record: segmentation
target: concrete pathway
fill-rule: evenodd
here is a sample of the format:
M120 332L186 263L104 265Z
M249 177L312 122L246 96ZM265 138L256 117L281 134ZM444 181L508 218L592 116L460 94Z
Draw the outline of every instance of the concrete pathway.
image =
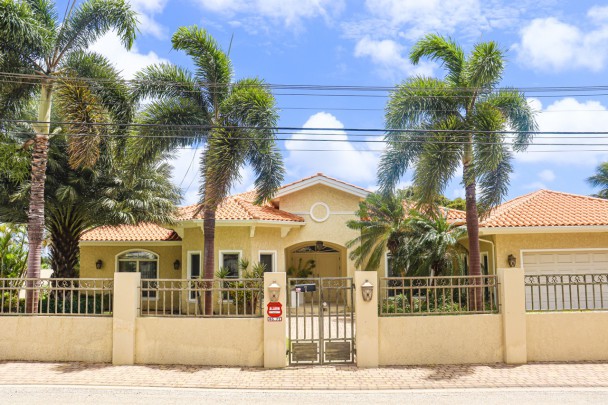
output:
M136 366L113 366L109 364L54 363L0 362L0 385L74 385L140 387L170 387L281 390L367 390L488 388L527 387L548 388L552 387L589 388L608 387L608 362L570 363L540 363L516 366L500 364L488 365L414 366L404 367L385 367L374 369L359 369L349 366L295 367L277 370L250 368L142 365Z

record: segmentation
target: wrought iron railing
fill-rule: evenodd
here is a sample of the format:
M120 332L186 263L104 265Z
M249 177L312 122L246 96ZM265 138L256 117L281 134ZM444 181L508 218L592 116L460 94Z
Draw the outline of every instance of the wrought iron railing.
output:
M142 279L140 287L140 316L169 317L262 317L263 295L263 279L243 278L239 279Z
M113 279L48 278L0 278L0 315L47 315L112 316ZM26 304L29 297L31 305Z
M608 310L608 274L547 274L543 275L525 275L526 299L526 311L567 311L572 310L576 311L585 310Z
M379 300L381 316L437 315L498 313L497 295L497 276L489 276L451 276L429 277L392 277L380 279Z

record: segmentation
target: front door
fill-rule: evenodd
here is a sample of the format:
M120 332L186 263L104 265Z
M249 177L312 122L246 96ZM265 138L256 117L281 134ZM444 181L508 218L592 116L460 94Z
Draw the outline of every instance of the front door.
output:
M288 283L289 288L287 313L288 321L289 353L289 364L318 364L355 363L355 331L353 305L354 293L354 286L352 278L344 277L333 277L331 278L289 278Z

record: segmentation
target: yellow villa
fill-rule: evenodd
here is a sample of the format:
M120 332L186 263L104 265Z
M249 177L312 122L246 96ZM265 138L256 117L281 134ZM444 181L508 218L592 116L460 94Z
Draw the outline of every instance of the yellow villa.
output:
M261 207L253 204L254 192L248 192L227 197L217 211L216 247L215 258L216 266L228 268L234 277L239 277L239 259L246 259L251 263L263 262L267 271L286 271L291 267L296 269L314 259L313 277L353 277L356 268L348 256L345 244L357 235L344 224L353 218L359 203L370 192L360 187L319 173L281 187L271 202ZM487 274L494 274L497 268L511 266L523 267L527 274L538 274L544 272L608 272L608 200L545 190L541 190L514 199L501 205L480 223L482 263ZM203 221L197 205L180 208L176 224L170 227L147 224L135 226L99 227L86 232L81 239L81 278L112 277L114 272L139 271L144 279L186 279L199 277L201 273L203 241ZM448 214L452 220L464 223L464 212L452 210ZM385 260L378 272L379 277L390 276Z

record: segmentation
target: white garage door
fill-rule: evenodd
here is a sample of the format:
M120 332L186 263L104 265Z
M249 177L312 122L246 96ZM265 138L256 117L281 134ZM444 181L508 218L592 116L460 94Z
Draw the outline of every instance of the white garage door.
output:
M555 310L608 308L608 249L606 250L525 252L523 256L523 265L526 277L526 310Z

